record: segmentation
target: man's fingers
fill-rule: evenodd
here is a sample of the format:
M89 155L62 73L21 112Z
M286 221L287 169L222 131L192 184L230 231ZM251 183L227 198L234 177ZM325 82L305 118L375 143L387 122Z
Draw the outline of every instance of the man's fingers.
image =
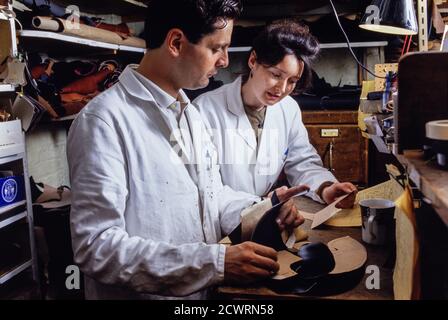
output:
M279 263L271 259L258 255L256 258L251 261L252 266L256 267L263 270L267 271L268 275L272 273L276 273L279 269L280 266Z
M261 256L269 258L276 261L277 259L277 252L273 249L269 247L258 244L254 242L251 242L253 250L256 254Z
M257 266L252 266L250 272L251 270L250 275L252 279L250 279L247 281L244 282L249 282L249 283L255 280L262 278L266 278L270 277L278 271L278 269L274 271L275 270L268 270L261 268L255 267Z
M277 262L277 252L272 248L255 243L251 243L254 254L255 252L255 256L250 262L252 265L265 270L268 270L268 272L277 272L279 268L279 264Z

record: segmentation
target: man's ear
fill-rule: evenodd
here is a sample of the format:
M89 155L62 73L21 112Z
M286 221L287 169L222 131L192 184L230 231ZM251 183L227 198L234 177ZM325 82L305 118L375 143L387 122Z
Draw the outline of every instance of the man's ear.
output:
M166 37L166 42L169 53L174 56L179 56L181 49L182 51L183 42L187 39L182 31L182 30L174 28L169 31Z
M257 60L256 52L254 51L253 50L250 54L248 61L248 65L251 71L255 66L255 64Z

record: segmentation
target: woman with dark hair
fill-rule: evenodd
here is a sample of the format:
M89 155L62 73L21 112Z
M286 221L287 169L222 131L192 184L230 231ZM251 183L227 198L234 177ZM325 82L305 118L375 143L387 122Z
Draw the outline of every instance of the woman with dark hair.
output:
M328 170L323 167L321 159L309 141L307 132L302 120L300 109L296 101L289 96L292 92L302 92L309 86L311 79L311 65L319 53L319 44L315 37L311 35L307 27L290 20L284 20L267 26L255 39L248 61L249 72L232 83L202 95L194 101L205 121L211 127L214 142L217 147L223 183L234 189L262 196L268 194L277 181L280 174L284 170L290 186L307 185L310 189L308 196L319 202L332 203L337 197L350 193L354 193L339 204L340 207L352 207L357 188L352 183L340 183Z

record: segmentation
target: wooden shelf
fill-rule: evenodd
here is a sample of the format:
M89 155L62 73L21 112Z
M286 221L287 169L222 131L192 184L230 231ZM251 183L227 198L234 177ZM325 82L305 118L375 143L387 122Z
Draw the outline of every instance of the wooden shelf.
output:
M379 47L383 47L388 45L388 41L378 41L376 42L354 42L350 43L352 48L358 48ZM320 46L321 49L329 49L346 48L348 47L346 43L321 43ZM231 52L246 52L248 51L252 48L248 46L245 46L241 47L230 47L228 51Z
M45 51L52 50L70 52L74 48L68 47L61 47L56 44L52 45L51 42L61 42L59 41L70 43L78 47L89 47L99 49L105 49L115 51L120 51L145 54L146 49L142 48L127 46L92 40L58 33L48 31L32 30L23 30L18 33L24 42L32 41L33 42L28 44L34 49L45 46ZM43 43L42 39L47 40Z
M123 16L128 15L134 15L145 16L145 10L144 10L147 6L144 1L130 0L109 0L105 5L99 5L97 1L85 0L61 0L60 2L65 5L75 5L79 7L81 11L88 13L99 14L115 14Z
M373 41L369 42L352 42L350 43L351 47L355 48L359 48L380 47L384 47L388 45L388 41ZM320 45L321 49L331 49L342 48L346 48L348 47L347 43L321 43Z

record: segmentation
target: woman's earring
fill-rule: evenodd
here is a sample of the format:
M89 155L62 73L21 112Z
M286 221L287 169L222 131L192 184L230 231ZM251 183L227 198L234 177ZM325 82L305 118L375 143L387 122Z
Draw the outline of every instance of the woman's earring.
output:
M250 78L253 78L253 71L251 69L250 74Z

